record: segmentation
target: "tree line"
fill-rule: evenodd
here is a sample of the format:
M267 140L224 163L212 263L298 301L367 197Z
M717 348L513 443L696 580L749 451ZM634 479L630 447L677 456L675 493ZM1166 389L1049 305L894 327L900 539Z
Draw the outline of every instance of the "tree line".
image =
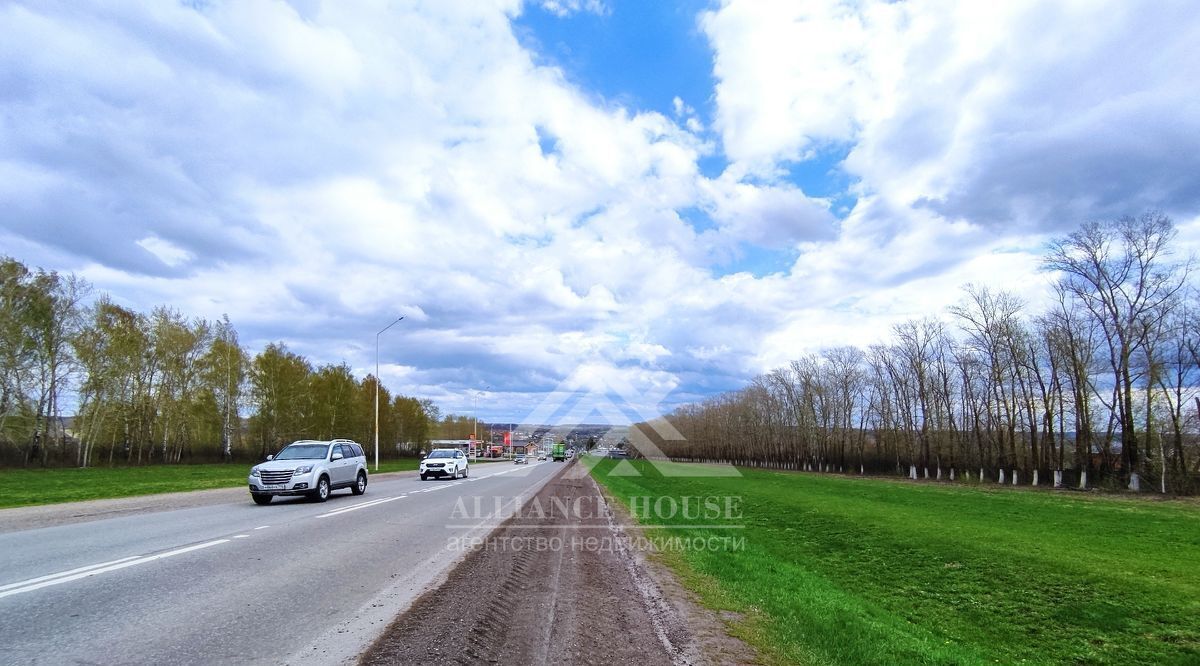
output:
M926 317L895 324L889 339L865 348L842 346L807 355L752 380L745 388L682 407L666 417L686 440L666 442L649 427L641 428L667 456L687 460L715 460L780 468L904 474L918 478L970 478L1006 482L1118 487L1188 493L1200 487L1200 396L1196 389L1200 368L1200 292L1190 280L1191 260L1171 253L1177 231L1167 216L1154 212L1088 224L1047 244L1041 267L1054 277L1052 305L1036 313L1009 292L966 284L961 301L940 317Z
M280 341L251 356L228 317L217 320L191 319L164 305L144 314L121 306L104 293L93 299L91 287L77 276L30 268L12 258L0 257L0 465L74 466L256 460L294 440L345 437L367 444L374 441L376 377L356 378L347 364L315 365ZM467 419L451 415L443 419L438 407L428 400L392 394L385 386L379 386L381 456L413 455L442 430L460 431Z

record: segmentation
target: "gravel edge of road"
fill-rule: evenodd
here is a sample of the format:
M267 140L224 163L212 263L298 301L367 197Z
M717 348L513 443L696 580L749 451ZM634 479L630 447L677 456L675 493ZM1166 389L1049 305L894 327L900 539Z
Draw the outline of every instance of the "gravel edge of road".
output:
M306 666L350 666L358 663L360 656L370 648L395 619L407 611L415 602L439 589L472 551L464 550L448 557L442 552L437 553L381 591L347 618L319 636L310 644L294 652L280 663L286 665L302 663ZM524 490L506 505L527 500L565 472L565 467ZM482 522L462 537L467 538L488 536L508 522L491 519Z
M631 612L645 619L644 650L656 642L663 661L676 666L711 664L761 664L760 656L745 643L729 635L727 625L716 612L701 605L695 595L682 586L668 567L634 548L630 536L641 537L642 530L620 503L595 479L585 465L569 464L562 472L547 479L538 492L543 492L558 479L583 485L600 500L602 538L611 539L610 572L622 580L613 579L609 592L637 609ZM447 637L494 612L512 612L519 607L529 611L528 597L513 596L540 585L525 578L539 563L521 559L532 551L527 547L510 556L508 572L503 565L496 566L498 555L478 548L462 553L434 586L430 586L380 632L379 639L365 650L358 663L413 663L422 648L412 643L415 631L432 645L443 646ZM528 655L526 644L504 632L491 636L496 626L485 621L481 625L482 637L472 634L463 650L421 655L431 663L523 663L521 659L546 660L548 654ZM476 603L486 605L485 599L492 599L491 605L462 607L464 582L473 572L464 572L462 567L473 567L500 574L503 583L495 591L485 585ZM529 521L512 515L496 527L489 536L506 535ZM552 607L560 589L556 572L543 596ZM591 656L609 660L616 655L592 652ZM495 649L516 649L505 657ZM570 643L569 633L558 638ZM576 585L587 580L574 578ZM586 663L604 663L588 659ZM636 543L650 543L641 538Z
M685 587L667 565L656 558L656 551L651 550L649 555L637 549L620 548L619 552L655 622L660 639L678 664L761 664L763 659L754 648L729 633L728 623L714 610L703 605L695 593ZM589 473L589 478L607 505L615 543L654 543L644 537L644 529L612 494Z

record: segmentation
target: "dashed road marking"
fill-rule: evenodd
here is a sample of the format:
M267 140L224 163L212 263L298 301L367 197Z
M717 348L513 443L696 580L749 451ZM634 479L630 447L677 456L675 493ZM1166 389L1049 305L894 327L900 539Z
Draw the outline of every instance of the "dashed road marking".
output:
M212 541L194 545L150 556L136 556L101 564L80 568L85 570L77 573L67 572L38 578L9 585L10 589L0 592L0 598L27 592L80 579L162 559L226 543L230 539L219 539Z
M349 507L341 508L315 517L322 518L339 515L360 509L375 506L396 500L401 498L398 496L389 497L361 503Z

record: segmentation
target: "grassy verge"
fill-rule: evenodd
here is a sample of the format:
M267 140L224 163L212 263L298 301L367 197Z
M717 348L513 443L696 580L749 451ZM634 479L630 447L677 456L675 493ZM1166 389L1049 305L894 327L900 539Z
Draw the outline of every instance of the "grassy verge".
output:
M0 469L0 508L6 508L57 503L242 486L246 484L250 464L197 464L193 465L156 465L140 467L44 469ZM416 470L418 459L381 460L379 473ZM369 465L368 469L374 472L374 465Z
M736 478L665 476L643 461L609 475L617 461L598 462L591 473L632 510L655 537L744 537L744 547L690 547L667 553L664 559L708 606L741 614L733 632L755 645L769 660L784 663L881 664L1033 663L1200 664L1200 510L1194 504L1091 497L1045 492L1024 492L745 470ZM729 520L657 515L652 502L669 497L681 503L684 497L736 497L742 514Z

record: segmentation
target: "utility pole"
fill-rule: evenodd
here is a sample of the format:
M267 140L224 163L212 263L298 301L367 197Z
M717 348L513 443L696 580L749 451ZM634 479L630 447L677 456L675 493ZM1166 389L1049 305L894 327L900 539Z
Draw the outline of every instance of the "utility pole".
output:
M380 335L387 330L404 319L406 317L402 316L390 324L379 331L376 335L376 350L375 379L376 383L375 390L375 404L374 408L375 414L374 445L374 450L375 472L379 471L379 393L381 381L379 375L379 343Z

